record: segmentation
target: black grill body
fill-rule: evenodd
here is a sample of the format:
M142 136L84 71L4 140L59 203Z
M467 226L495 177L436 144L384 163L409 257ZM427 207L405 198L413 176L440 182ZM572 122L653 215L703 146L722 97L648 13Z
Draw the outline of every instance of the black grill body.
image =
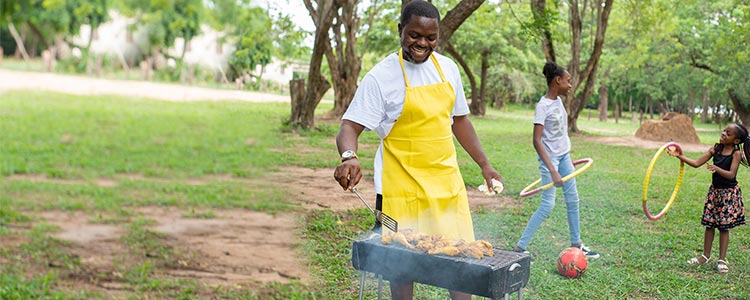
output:
M354 242L352 248L352 263L355 269L381 275L386 280L412 281L494 299L502 299L511 293L518 291L527 284L530 273L530 255L504 250L494 249L495 256L478 259L419 253L394 244L387 245L381 244L379 235L367 239Z

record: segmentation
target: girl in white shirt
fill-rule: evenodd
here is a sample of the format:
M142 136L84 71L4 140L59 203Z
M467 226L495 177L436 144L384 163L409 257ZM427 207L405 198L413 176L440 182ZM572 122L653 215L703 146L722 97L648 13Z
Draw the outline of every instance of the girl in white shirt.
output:
M538 155L539 167L543 186L553 182L555 187L562 187L566 204L571 246L581 248L588 258L598 258L599 254L584 246L580 236L579 213L579 200L575 178L563 182L562 178L575 171L569 153L571 145L568 135L567 112L559 95L567 95L571 87L570 80L571 74L553 62L547 62L544 66L543 73L546 78L548 86L547 93L541 98L536 107L535 112L533 135L533 145ZM556 189L542 190L542 197L540 206L531 217L521 237L515 246L514 251L525 252L532 238L544 219L548 217L554 207Z

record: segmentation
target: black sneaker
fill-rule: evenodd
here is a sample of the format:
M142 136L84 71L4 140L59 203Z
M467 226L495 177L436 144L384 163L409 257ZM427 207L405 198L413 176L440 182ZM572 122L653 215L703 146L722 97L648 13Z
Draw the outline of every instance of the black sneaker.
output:
M596 259L600 257L600 254L591 250L591 249L582 244L581 245L577 247L582 250L588 259Z
M529 251L525 250L518 248L520 249L513 248L511 251L519 253L527 254L528 255L530 259L530 263L533 264L533 259Z

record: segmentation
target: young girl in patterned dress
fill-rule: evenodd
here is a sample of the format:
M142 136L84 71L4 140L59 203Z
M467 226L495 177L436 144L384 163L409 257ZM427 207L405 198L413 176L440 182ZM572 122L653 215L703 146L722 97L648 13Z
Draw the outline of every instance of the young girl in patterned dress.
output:
M747 128L740 124L729 124L722 132L719 142L709 149L702 155L695 160L686 157L673 150L669 150L669 154L678 158L682 161L695 168L707 163L709 159L713 157L713 164L707 164L707 169L712 172L712 183L707 194L702 216L701 224L705 226L703 254L687 261L688 264L704 264L710 261L712 244L715 236L715 229L719 229L719 258L717 262L717 269L719 273L727 273L729 269L726 255L729 239L729 229L745 224L745 213L741 189L736 180L736 176L739 165L748 166L749 146L750 139Z

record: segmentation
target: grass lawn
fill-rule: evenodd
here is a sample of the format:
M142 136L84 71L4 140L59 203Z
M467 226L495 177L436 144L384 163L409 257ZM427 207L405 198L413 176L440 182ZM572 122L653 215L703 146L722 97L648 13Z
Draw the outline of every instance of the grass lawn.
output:
M209 288L190 280L168 280L158 277L159 266L171 253L158 233L151 230L149 220L128 218L136 209L155 205L191 209L240 209L279 214L301 211L285 189L261 183L263 178L284 166L333 167L339 162L332 145L338 125L319 124L318 129L307 132L287 131L282 122L289 116L289 104L226 102L177 103L115 97L82 97L43 92L13 92L0 95L0 239L19 241L0 244L0 299L107 299L100 292L70 289L66 275L80 271L81 261L65 252L67 243L51 236L55 229L37 222L33 215L50 210L79 211L108 216L96 222L121 224L129 230L123 238L134 255L155 252L161 254L131 262L121 262L123 294L126 299L356 299L358 275L350 264L351 241L373 224L366 208L339 212L323 210L304 214L303 247L315 284L268 284L256 290ZM524 299L750 299L750 267L750 238L747 225L731 230L728 257L731 269L727 276L717 275L714 264L697 267L685 265L686 260L702 251L703 231L699 218L711 176L706 170L687 167L677 200L665 217L657 221L646 220L641 207L642 188L645 171L656 150L591 143L586 140L589 135L629 136L639 127L624 118L619 123L588 120L583 112L578 126L587 134L573 136L572 158L594 158L594 166L577 178L581 203L581 220L583 241L603 256L590 262L586 276L577 280L567 280L555 272L556 255L569 244L562 195L558 195L557 207L540 228L529 247L534 259ZM539 196L517 197L519 191L539 176L531 139L532 107L512 106L503 111L488 111L487 116L472 119L488 156L505 179L505 200L514 204L501 211L483 209L473 213L477 237L491 241L497 248L510 249L538 204ZM674 186L678 163L665 155L659 159L651 179L649 203L653 214L663 207ZM480 172L466 153L459 149L459 163L467 185L473 187L482 183ZM117 177L124 174L136 174L165 181L133 180L112 189L86 183L96 179ZM371 161L379 139L370 131L360 141L364 166L371 175ZM198 186L183 185L178 180L226 174L245 180L241 183L220 181ZM702 142L708 145L718 140L719 128L716 124L695 124ZM418 284L415 299L447 299L445 290ZM11 176L46 176L47 181L10 180ZM737 179L747 189L748 169L741 167ZM366 299L374 299L374 282L370 279ZM318 114L330 109L330 104L322 104ZM713 252L718 256L718 240Z

